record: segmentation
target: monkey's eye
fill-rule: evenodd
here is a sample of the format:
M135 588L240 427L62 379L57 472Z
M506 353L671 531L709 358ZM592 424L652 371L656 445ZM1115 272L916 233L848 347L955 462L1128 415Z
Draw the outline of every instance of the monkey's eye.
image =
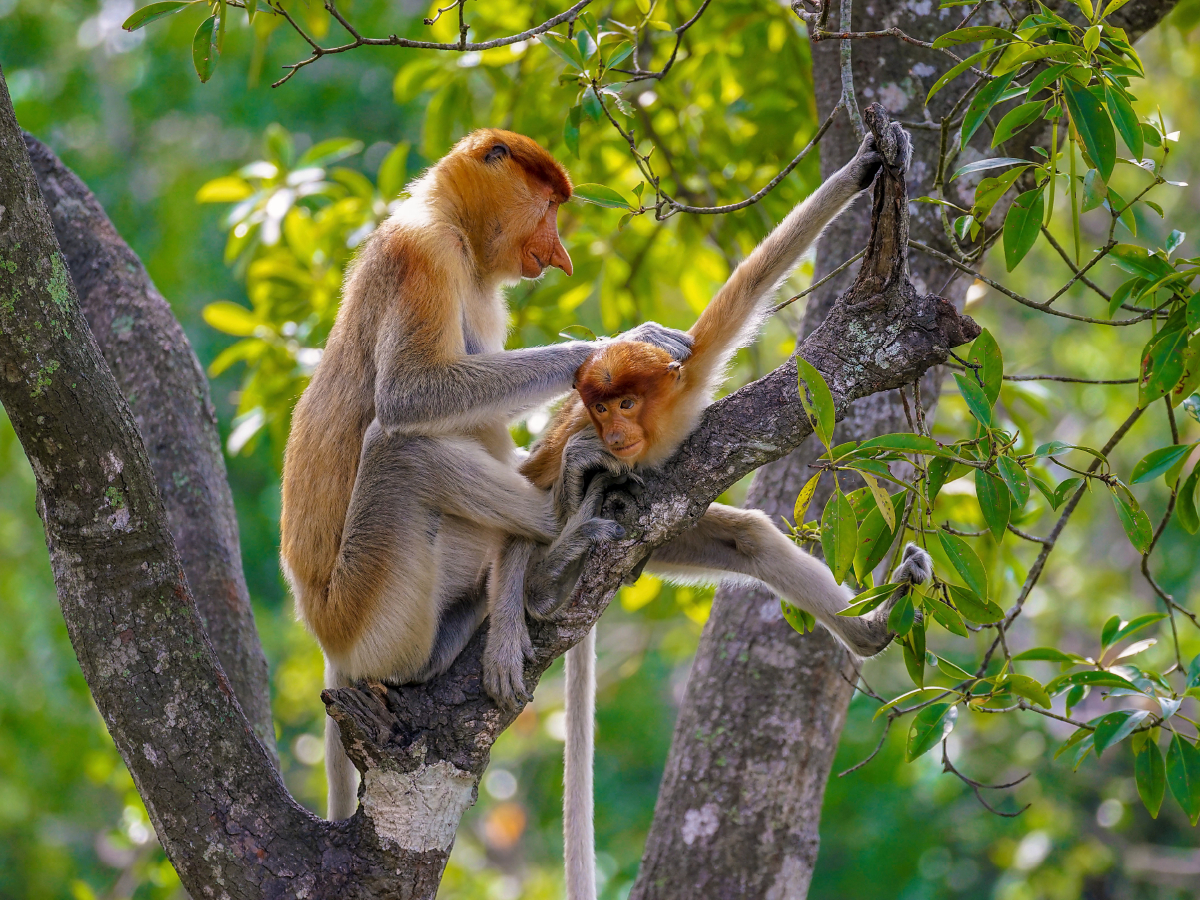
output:
M496 143L485 155L483 160L487 163L492 163L507 158L510 154L509 148L504 143Z
M629 410L627 409L632 409L635 404L634 400L630 398L625 398L627 399L622 400L620 405L622 409Z
M594 408L598 414L603 414L607 412L607 410L604 404L596 404Z

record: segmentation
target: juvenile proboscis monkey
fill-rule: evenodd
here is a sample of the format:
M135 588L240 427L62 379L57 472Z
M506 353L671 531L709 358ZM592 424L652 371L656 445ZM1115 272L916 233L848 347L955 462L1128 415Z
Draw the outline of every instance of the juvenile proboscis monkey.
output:
M295 408L283 476L282 561L302 619L322 645L329 688L366 678L397 684L425 680L446 671L491 608L489 656L519 657L528 638L522 610L515 624L496 608L500 555L510 535L548 544L560 530L551 499L520 475L507 425L515 416L570 389L574 374L597 345L583 341L506 352L507 308L501 288L555 266L570 274L573 265L557 234L557 210L573 193L567 173L546 151L525 136L487 129L469 135L411 186L409 199L367 239L347 276L339 313L314 377ZM357 775L341 745L336 724L327 719L328 818L345 819L355 811ZM627 336L659 344L679 358L687 357L687 335L650 323Z
M539 567L530 571L527 602L534 616L548 617L564 602L573 580L557 577L580 561L581 525L597 514L602 497L587 484L588 474L599 470L610 476L658 465L670 457L695 427L723 377L731 355L757 332L766 302L824 228L861 191L870 185L882 162L869 136L853 159L806 199L741 263L690 331L693 341L691 356L682 362L650 344L621 340L601 346L576 373L576 392L559 411L521 469L537 485L550 491L565 527ZM874 656L890 643L887 616L904 587L871 614L853 619L836 615L853 599L849 589L838 585L827 566L796 546L762 513L713 503L697 524L650 554L647 570L686 584L752 580L765 584L791 603L811 613L858 657ZM564 804L565 850L568 900L592 900L595 896L594 850L592 835L592 711L594 700L594 633L567 655L567 733ZM931 562L924 550L910 544L892 580L920 584L931 576ZM909 147L907 136L895 125L903 148Z

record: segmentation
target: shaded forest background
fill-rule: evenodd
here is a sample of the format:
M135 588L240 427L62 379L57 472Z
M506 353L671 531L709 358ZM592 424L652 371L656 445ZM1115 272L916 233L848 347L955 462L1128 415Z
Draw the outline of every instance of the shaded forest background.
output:
M316 645L295 622L278 570L279 463L299 341L319 345L348 249L322 253L317 235L282 232L275 248L228 243L228 206L197 202L201 186L259 160L303 172L305 151L330 139L348 138L341 180L364 222L385 212L394 182L415 175L469 128L494 123L532 134L565 161L577 180L627 189L638 181L616 135L585 119L577 160L564 142L556 63L540 45L455 57L371 48L320 61L277 90L267 85L305 51L294 34L259 34L234 15L221 65L208 85L198 83L186 50L197 16L184 15L130 35L119 29L135 5L127 0L0 0L0 58L20 123L51 146L91 187L169 301L206 366L237 341L206 323L203 310L213 302L284 304L298 293L319 311L310 334L270 336L263 351L281 355L280 375L244 390L236 363L214 376L250 589L271 669L273 702L285 778L294 795L318 812L323 804L321 669ZM1074 772L1049 751L1065 736L1039 720L975 717L951 737L981 781L1033 773L999 808L1031 807L1013 820L986 814L962 782L940 774L936 753L906 765L899 729L872 764L828 786L813 897L1191 897L1200 878L1196 835L1172 805L1154 822L1137 801L1127 746ZM66 637L33 504L33 477L9 426L0 413L0 697L0 898L172 897L179 883L156 845L143 806L93 706ZM727 202L767 180L808 141L816 127L806 39L787 7L730 1L704 19L671 81L639 97L639 116L663 146L662 166L698 201ZM647 318L686 328L739 257L818 180L812 157L761 205L729 216L634 221L619 231L619 211L571 205L563 230L578 271L572 280L556 273L513 292L514 345L547 343L573 323L607 335ZM600 625L597 837L605 898L623 898L636 871L679 699L712 594L644 580L623 592ZM541 685L534 703L498 744L477 805L464 821L440 897L500 900L560 896L561 664ZM1087 498L1098 510L1086 527L1067 532L1050 575L1032 597L1022 625L1056 646L1063 634L1095 634L1111 611L1137 612L1146 589L1134 577L1137 558L1103 498ZM1125 378L1111 363L1135 355L1122 328L1079 336L986 290L972 291L969 313L1002 339L1008 371ZM1138 47L1150 71L1141 111L1160 106L1171 130L1200 134L1200 50L1194 41L1200 3L1189 0ZM1124 418L1128 386L1007 385L1006 409L1061 439L1096 444ZM759 344L739 357L732 385L764 374L791 352L800 303L771 320ZM1173 176L1193 185L1165 197L1171 224L1189 233L1184 251L1200 252L1200 159L1184 151L1173 160ZM1187 604L1200 594L1196 545L1172 523L1159 556L1163 586ZM357 0L356 19L375 33L427 34L424 5ZM854 701L835 772L864 758L879 737L872 706ZM550 6L505 1L487 11L488 19L520 25L550 12ZM889 654L865 673L877 690L906 684L899 654ZM1052 262L1034 257L1004 281L1030 295ZM947 394L938 412L939 429L958 434L968 412L957 394ZM1020 583L1021 563L1002 547L989 562L1004 583ZM273 256L299 270L275 281L250 264ZM879 98L903 119L920 115L901 94ZM1137 459L1133 449L1113 460L1126 472ZM328 24L315 6L309 24L317 33ZM792 286L805 287L812 267L803 267ZM1139 231L1163 228L1156 220L1138 220ZM1145 505L1159 511L1163 498L1151 492Z

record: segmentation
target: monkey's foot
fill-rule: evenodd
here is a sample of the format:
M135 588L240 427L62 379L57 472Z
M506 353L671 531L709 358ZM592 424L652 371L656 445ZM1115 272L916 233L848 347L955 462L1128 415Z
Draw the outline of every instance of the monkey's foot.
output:
M625 528L615 521L598 517L584 521L571 534L562 534L545 559L527 578L526 610L537 620L544 621L551 619L567 602L574 590L582 571L587 552L598 542L618 540L625 536Z
M896 583L902 583L923 584L933 576L933 564L931 556L926 551L915 544L910 542L905 548L901 563L893 574L892 581Z
M483 686L488 695L501 707L511 710L516 709L532 700L532 695L526 690L523 672L525 660L533 657L533 650L527 629L521 628L522 634L506 640L497 640L498 635L489 633L483 657Z

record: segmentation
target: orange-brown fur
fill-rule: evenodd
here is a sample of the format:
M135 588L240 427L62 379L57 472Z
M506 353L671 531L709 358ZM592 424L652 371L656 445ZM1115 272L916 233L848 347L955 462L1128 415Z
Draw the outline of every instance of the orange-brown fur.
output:
M337 319L312 382L296 406L285 461L282 492L282 557L297 596L298 611L328 653L343 654L358 641L372 621L391 568L391 550L383 546L347 561L341 554L345 522L365 432L376 416L376 355L382 332L403 335L404 351L439 363L465 356L463 320L480 311L465 307L461 297L470 292L489 291L529 273L527 251L569 271L570 263L551 224L549 234L529 195L546 191L556 203L566 202L573 190L564 169L544 150L526 136L486 129L466 137L413 187L422 202L383 224L367 242L348 275ZM498 140L506 144L523 179L506 170L500 177L467 161L487 152ZM483 304L483 321L470 322L478 331L503 334L506 323L501 299L498 314ZM496 436L479 434L486 444Z
M803 251L815 240L824 226L870 181L879 162L867 162L874 148L865 143L856 157L801 204L742 262L690 330L693 341L691 356L679 366L673 366L668 354L649 345L618 341L601 347L577 372L576 383L582 402L569 402L560 409L545 436L533 448L521 471L545 489L559 476L566 440L587 425L589 417L611 448L614 428L619 438L626 432L643 432L647 439L634 455L620 457L626 464L652 466L662 463L692 431L716 389L732 353L755 333L762 313L761 304L797 264ZM595 403L631 397L639 401L635 416L622 416L618 405L601 423L595 413Z

